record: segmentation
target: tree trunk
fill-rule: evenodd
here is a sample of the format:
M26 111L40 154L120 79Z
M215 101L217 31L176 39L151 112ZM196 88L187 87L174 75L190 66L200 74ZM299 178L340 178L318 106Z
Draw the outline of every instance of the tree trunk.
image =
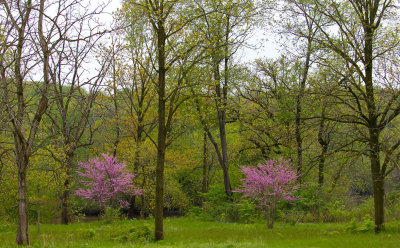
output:
M140 196L141 202L140 216L143 220L145 216L145 198L144 194ZM141 189L144 189L144 187L146 184L146 179L144 166L142 166L142 176L143 174L142 178Z
M225 191L228 197L232 197L232 191L230 183L229 172L229 164L227 148L226 131L226 105L227 89L226 84L221 90L221 81L218 58L214 54L213 61L214 79L216 83L215 88L216 86L216 97L217 95L216 103L218 118L219 132L221 147L222 163L221 165L223 172L224 183Z
M380 160L379 153L379 139L378 132L375 128L370 131L370 144L371 152L370 156L372 179L373 183L374 199L375 224L375 232L378 233L384 229L384 194L385 196L384 187L384 177L381 172Z
M203 169L202 188L202 193L207 193L208 189L208 168L207 145L207 132L208 131L204 130L203 137Z
M158 43L157 41L158 55L158 116L158 132L157 153L156 176L156 185L155 208L154 212L155 216L155 240L160 240L164 239L163 226L163 217L164 195L164 165L165 161L166 139L167 132L166 127L166 116L165 79L166 75L165 58L165 53L166 35L163 21L159 20L158 23L157 35Z
M144 129L142 125L143 121L143 119L141 116L141 111L139 111L138 124L137 134L136 139L136 147L135 154L134 167L133 171L136 177L137 175L139 170L140 164L140 148L141 146L143 133ZM128 219L130 219L134 218L136 208L135 210L136 195L132 195L131 198L130 205L128 211ZM142 105L139 105L139 109L141 109ZM144 173L143 176L144 178Z
M70 209L69 203L70 197L70 187L71 187L70 183L71 175L72 177L71 172L73 168L73 160L75 153L76 152L70 150L67 154L67 159L64 168L66 171L66 179L64 182L64 191L61 197L61 205L62 203L61 210L61 223L65 225L67 225L71 222Z
M133 219L135 215L135 211L136 195L132 195L131 198L129 207L128 212L128 219ZM134 168L134 173L136 177L137 175L137 174L139 166L139 151L140 147L137 140L136 145L135 155Z
M226 115L225 110L219 110L218 113L219 124L220 136L222 154L223 162L222 168L223 168L224 185L226 194L230 197L231 195L232 197L232 190L230 182L229 171L229 165L227 147L226 133L225 124L225 118L226 120L225 113Z
M119 118L119 114L117 94L116 72L115 57L114 44L112 47L113 49L113 98L114 108L116 120L115 129L116 127L116 138L114 142L114 146L113 155L115 158L117 154L118 145L120 141L120 131Z
M312 39L311 35L312 30L309 30L309 35L307 45L307 50L306 59L304 65L303 73L302 78L300 83L299 92L297 97L296 108L295 133L297 146L297 170L299 175L299 181L301 182L302 173L303 169L303 158L302 154L303 152L301 127L302 121L302 103L304 95L310 65L310 61L312 49Z
M16 241L17 245L29 245L30 243L29 239L28 226L28 198L27 193L26 174L26 170L20 169L19 168L18 179L18 217L17 234ZM20 162L25 163L24 159L21 159ZM20 164L19 167L21 166ZM27 165L22 165L25 166Z
M128 215L128 219L133 219L135 215L135 205L136 199L135 195L132 195L129 203Z
M40 200L40 190L38 185L37 190L37 195L38 199L37 206L37 230L39 234L40 232L40 221L41 221L40 219L41 215L40 210L41 204L39 198Z
M384 189L384 180L382 176L377 176L379 177L374 177L373 187L374 191L374 195L375 219L375 232L378 233L383 230L385 229L384 224L384 198L385 194Z
M70 182L68 177L64 182L64 191L61 198L62 205L61 214L61 223L65 225L68 225L70 222L69 207L68 200L69 202L70 193L70 189L69 191L70 186Z
M272 208L270 207L268 208L264 211L264 216L267 222L267 227L268 229L272 229L273 227L274 221L273 223Z
M321 147L321 153L319 157L318 168L318 183L320 187L322 187L324 183L324 170L326 157L328 149L329 139L329 135L328 138L324 139L324 133L326 132L325 125L325 106L323 106L318 135L318 141Z
M328 148L328 146L323 144L322 149L319 159L318 166L318 183L320 187L322 187L324 183L324 169L326 157L327 152Z
M366 100L368 112L369 143L370 149L370 160L374 194L375 224L375 232L378 233L382 230L384 230L384 176L381 171L381 163L379 154L381 150L379 137L380 135L380 131L377 121L378 117L375 99L373 80L373 44L374 28L366 22L364 29L365 33L365 45L364 49L365 59L364 65L365 69L365 76L364 83L365 81Z

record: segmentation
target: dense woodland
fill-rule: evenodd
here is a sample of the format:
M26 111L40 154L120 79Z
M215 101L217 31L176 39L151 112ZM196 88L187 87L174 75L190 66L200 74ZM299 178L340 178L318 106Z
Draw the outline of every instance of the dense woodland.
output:
M270 159L289 158L300 176L298 194L302 198L294 205L280 203L276 220L284 222L347 222L354 218L360 220L368 216L374 220L376 233L385 230L385 222L400 218L400 123L400 51L398 2L391 0L286 0L278 1L234 0L124 0L113 16L113 23L103 23L102 16L107 10L107 5L94 6L79 0L55 0L25 1L1 0L0 9L0 102L0 221L18 222L17 244L29 244L28 223L70 223L82 219L84 214L103 213L104 209L78 196L74 192L81 187L78 164L103 154L113 155L136 175L133 182L144 194L122 196L130 205L118 213L128 218L155 218L155 236L157 240L163 239L163 216L190 215L210 220L247 223L263 218L253 201L243 198L237 191L243 177L239 166L251 166ZM258 50L262 44L250 45L250 40L265 32L274 37L280 48L276 58L259 57L244 61L243 54L252 49Z

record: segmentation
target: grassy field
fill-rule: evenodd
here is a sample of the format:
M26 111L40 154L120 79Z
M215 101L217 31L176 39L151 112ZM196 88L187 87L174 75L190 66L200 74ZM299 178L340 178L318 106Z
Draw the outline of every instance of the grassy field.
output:
M288 247L299 248L304 247L315 248L319 247L346 248L366 248L370 247L395 248L400 248L400 234L399 227L393 228L388 228L388 231L377 235L373 233L354 233L346 232L345 224L296 224L295 226L278 223L274 229L269 230L262 224L241 224L206 222L185 218L165 219L165 240L158 242L147 241L146 237L152 237L153 222L140 220L126 221L116 221L110 224L101 222L77 223L66 226L58 225L42 225L42 232L38 234L34 225L30 227L31 247L227 247L264 247L279 248ZM0 247L15 247L14 243L16 226L0 224Z

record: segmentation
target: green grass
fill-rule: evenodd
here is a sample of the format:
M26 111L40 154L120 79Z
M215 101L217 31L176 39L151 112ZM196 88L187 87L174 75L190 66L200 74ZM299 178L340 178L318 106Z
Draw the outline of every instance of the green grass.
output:
M66 226L60 225L42 225L42 232L38 234L34 225L30 227L31 246L36 247L227 247L265 247L269 248L288 247L299 248L303 247L314 248L319 247L346 248L366 248L371 247L400 248L400 235L399 226L388 228L388 231L377 235L373 233L350 233L345 231L347 225L343 224L296 224L295 226L278 223L272 230L268 230L263 224L244 224L205 222L187 218L165 219L165 240L158 242L139 240L132 233L138 230L142 233L153 229L153 222L140 220L128 221L118 221L108 224L101 222L79 223ZM0 224L0 247L14 247L16 226Z

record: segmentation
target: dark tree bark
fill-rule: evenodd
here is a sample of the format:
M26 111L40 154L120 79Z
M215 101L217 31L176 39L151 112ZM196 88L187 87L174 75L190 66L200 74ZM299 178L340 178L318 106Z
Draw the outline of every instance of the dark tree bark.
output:
M328 146L330 141L329 136L329 134L325 127L325 120L326 122L325 115L325 106L322 107L322 112L321 116L319 129L318 136L318 141L321 147L321 152L319 156L318 165L318 183L320 187L322 187L324 183L324 176L325 162L328 150Z
M222 161L221 165L223 172L224 185L227 196L232 196L232 190L230 182L229 173L229 161L227 144L226 133L226 115L228 87L227 82L227 77L224 81L221 88L221 79L219 67L219 61L218 57L214 55L213 58L213 71L215 84L216 100L217 114L218 118L219 136L221 149Z
M166 72L167 70L165 66L166 56L165 51L166 39L167 39L164 27L164 20L158 20L157 27L157 42L158 64L158 83L157 87L158 97L158 128L157 151L156 176L156 187L155 212L155 236L156 240L160 240L164 239L163 224L164 189L164 167L165 161L166 139L167 135L166 122L166 101L165 86Z

